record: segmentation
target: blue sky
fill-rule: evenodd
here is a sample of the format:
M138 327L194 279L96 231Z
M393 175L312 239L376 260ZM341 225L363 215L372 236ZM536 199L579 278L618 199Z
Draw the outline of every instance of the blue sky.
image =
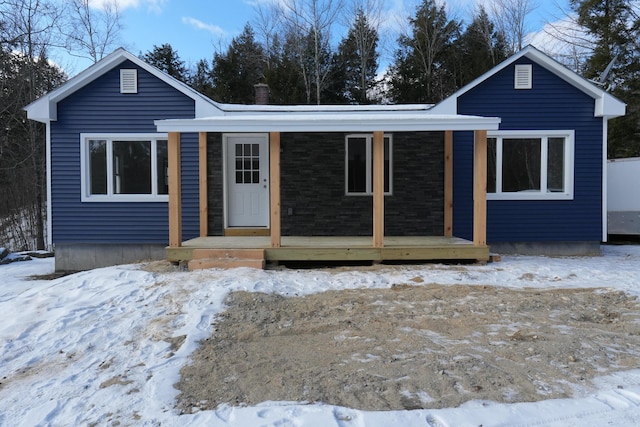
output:
M136 55L152 50L154 45L171 44L187 66L194 66L199 59L211 60L216 50L224 50L233 37L241 33L246 23L253 20L255 16L254 4L258 2L273 1L279 0L117 0L120 6L124 28L121 34L120 45ZM530 15L529 30L540 31L545 23L557 20L563 16L562 6L566 9L567 0L531 0L539 5ZM420 0L385 0L384 22L391 45L395 40L394 23L399 21L401 15L415 11L415 4ZM450 15L467 22L476 3L490 4L492 0L446 0ZM80 71L90 64L86 61L68 60L67 66L72 74ZM91 4L98 6L107 0L90 0Z

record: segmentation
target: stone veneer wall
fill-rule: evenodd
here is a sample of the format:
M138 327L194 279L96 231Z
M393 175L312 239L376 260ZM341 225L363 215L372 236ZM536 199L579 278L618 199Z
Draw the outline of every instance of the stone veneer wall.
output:
M372 196L345 196L345 133L286 133L281 135L281 177L282 235L352 235L372 235ZM385 197L385 235L442 235L444 225L444 145L443 132L393 133L393 194Z
M282 235L314 236L368 236L372 234L372 196L345 196L345 133L282 133L281 138L281 191ZM444 217L444 141L443 132L408 132L393 134L393 194L385 197L385 235L394 236L429 235L443 235ZM207 139L208 169L209 235L222 235L224 231L222 134L210 133Z
M208 235L215 236L224 235L224 230L223 181L223 157L222 134L218 133L207 133L207 181L208 203Z

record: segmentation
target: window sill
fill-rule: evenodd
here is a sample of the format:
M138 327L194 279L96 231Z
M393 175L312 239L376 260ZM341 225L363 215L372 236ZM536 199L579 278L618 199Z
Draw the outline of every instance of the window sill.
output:
M156 196L150 195L115 195L111 196L105 195L94 195L92 196L88 196L82 197L81 201L91 203L119 203L123 202L128 203L168 203L169 199L168 195L160 195Z
M491 193L487 193L487 200L519 201L520 200L525 201L527 200L534 201L569 200L574 200L573 194L567 193L549 193L527 192L520 192L518 193L503 193L499 194Z

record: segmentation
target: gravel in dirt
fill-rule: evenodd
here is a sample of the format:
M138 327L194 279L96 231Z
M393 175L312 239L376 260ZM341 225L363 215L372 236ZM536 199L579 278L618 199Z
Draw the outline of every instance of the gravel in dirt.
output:
M332 291L301 297L241 292L231 293L226 302L228 309L215 321L213 334L193 353L191 362L182 369L177 406L186 413L217 408L220 404L253 405L266 401L319 402L365 410L398 410L453 407L474 399L509 403L568 397L589 389L591 378L640 366L640 305L636 298L623 293L599 289L527 289L519 290L487 286L447 286L422 284L417 277L414 283L383 289Z

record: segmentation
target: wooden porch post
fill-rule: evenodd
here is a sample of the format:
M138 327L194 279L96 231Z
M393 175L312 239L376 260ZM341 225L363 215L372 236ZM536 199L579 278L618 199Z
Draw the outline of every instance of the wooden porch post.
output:
M473 227L473 238L475 246L486 246L486 240L487 206L486 198L487 166L487 130L478 130L474 132L474 204Z
M373 246L376 248L382 248L384 245L384 132L376 130L373 134L373 222Z
M168 132L168 168L169 190L169 247L180 247L182 242L181 194L181 167L180 144L180 133L174 132Z
M270 223L271 247L276 248L281 247L281 209L280 186L280 132L270 132L269 145L269 158L270 196Z
M199 132L199 196L200 218L200 236L205 238L208 234L208 203L207 180L207 132Z
M444 134L444 236L451 237L453 236L453 158L453 131L445 131Z

